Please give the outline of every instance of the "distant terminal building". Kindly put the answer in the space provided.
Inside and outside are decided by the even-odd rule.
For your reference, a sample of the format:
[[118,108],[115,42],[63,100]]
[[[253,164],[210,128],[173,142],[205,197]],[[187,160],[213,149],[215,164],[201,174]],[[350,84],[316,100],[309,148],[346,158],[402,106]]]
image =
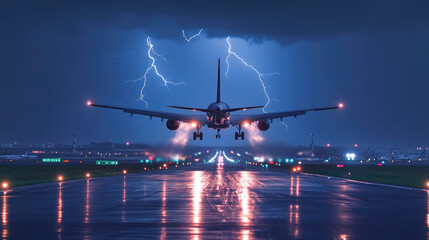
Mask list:
[[109,149],[113,149],[113,145],[112,141],[106,141],[99,143],[95,142],[91,142],[89,146],[89,148],[98,149],[103,149],[107,150]]
[[3,148],[12,148],[13,145],[10,143],[6,143],[8,144],[0,144],[0,147]]

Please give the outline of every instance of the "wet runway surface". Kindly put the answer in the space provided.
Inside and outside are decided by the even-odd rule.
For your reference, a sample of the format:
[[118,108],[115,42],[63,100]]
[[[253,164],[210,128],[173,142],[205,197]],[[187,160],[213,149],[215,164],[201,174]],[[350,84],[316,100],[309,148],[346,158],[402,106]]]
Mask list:
[[429,205],[427,192],[354,183],[341,180],[294,174],[282,171],[268,170],[235,164],[227,164],[220,168],[215,164],[210,164],[154,172],[67,182],[37,185],[15,189],[2,198],[2,239],[219,239],[223,238],[232,239],[428,239],[429,217]]

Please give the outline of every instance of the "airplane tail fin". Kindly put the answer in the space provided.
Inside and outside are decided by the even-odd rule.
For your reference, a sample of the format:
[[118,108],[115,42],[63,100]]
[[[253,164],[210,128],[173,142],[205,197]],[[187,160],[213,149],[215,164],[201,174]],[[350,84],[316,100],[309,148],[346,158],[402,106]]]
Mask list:
[[220,59],[218,59],[218,72],[217,87],[217,98],[216,102],[219,103],[221,102],[220,95]]

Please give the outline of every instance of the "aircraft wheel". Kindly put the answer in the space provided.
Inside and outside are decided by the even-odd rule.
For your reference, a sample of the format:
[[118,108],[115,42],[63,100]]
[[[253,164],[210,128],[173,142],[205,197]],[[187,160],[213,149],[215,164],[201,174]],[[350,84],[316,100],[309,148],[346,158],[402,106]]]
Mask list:
[[241,139],[244,140],[244,132],[242,132],[241,135]]
[[203,140],[203,132],[200,132],[199,136],[200,140]]
[[193,140],[196,140],[197,136],[196,132],[194,132],[193,135]]
[[238,132],[235,132],[235,140],[238,140]]

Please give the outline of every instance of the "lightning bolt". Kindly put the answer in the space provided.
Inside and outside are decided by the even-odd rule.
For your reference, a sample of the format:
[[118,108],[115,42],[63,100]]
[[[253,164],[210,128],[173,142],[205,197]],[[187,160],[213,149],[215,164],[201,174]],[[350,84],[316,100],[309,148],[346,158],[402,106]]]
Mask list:
[[235,52],[231,50],[232,47],[230,41],[230,37],[227,37],[226,42],[227,40],[228,48],[228,52],[225,62],[226,60],[227,65],[227,69],[225,73],[225,75],[228,79],[228,74],[230,66],[229,61],[229,57],[232,55],[240,61],[247,67],[251,68],[257,75],[263,89],[263,91],[267,99],[267,101],[263,109],[263,112],[266,113],[266,108],[269,104],[271,101],[267,91],[267,87],[263,79],[265,77],[263,76],[272,75],[277,75],[280,73],[273,73],[263,74],[259,72],[256,68],[249,64],[242,58],[238,56]]
[[129,81],[136,82],[143,80],[143,85],[140,91],[140,95],[139,100],[143,101],[146,105],[146,109],[148,107],[148,103],[144,98],[144,91],[146,86],[147,80],[147,76],[151,70],[160,78],[162,82],[162,86],[167,87],[168,87],[168,84],[175,85],[186,84],[185,82],[181,82],[177,83],[170,81],[167,80],[158,70],[155,57],[153,55],[157,57],[162,59],[163,61],[167,62],[165,58],[154,50],[154,46],[151,41],[150,37],[147,37],[147,44],[149,48],[147,52],[148,56],[151,61],[150,65],[146,70],[143,76],[134,80]]
[[285,122],[281,121],[281,122],[286,128],[286,133],[288,130],[288,126]]
[[185,32],[186,31],[182,30],[182,34],[184,38],[187,42],[189,42],[194,38],[200,35],[203,30],[204,29],[200,29],[200,31],[196,34],[192,36],[189,38],[186,37]]

